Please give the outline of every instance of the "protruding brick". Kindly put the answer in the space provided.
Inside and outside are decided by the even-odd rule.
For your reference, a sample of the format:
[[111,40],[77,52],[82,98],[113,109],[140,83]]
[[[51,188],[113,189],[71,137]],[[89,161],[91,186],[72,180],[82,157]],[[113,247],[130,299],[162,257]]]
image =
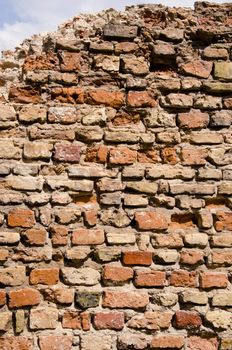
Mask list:
[[46,269],[33,269],[30,274],[30,284],[35,285],[39,284],[52,285],[57,284],[59,280],[59,269],[57,268],[48,268]]
[[123,253],[123,263],[126,265],[141,265],[148,266],[152,264],[152,256],[153,256],[152,252],[134,251],[126,251],[124,252]]
[[25,288],[23,289],[10,291],[9,294],[9,307],[13,308],[18,307],[32,306],[37,305],[40,303],[41,299],[39,291],[36,290],[31,288]]
[[17,227],[30,228],[34,226],[35,222],[34,212],[32,210],[19,208],[18,209],[14,209],[9,212],[7,220],[10,227]]
[[175,323],[177,328],[185,329],[192,328],[200,327],[202,323],[202,322],[201,318],[198,313],[190,311],[178,310],[180,311],[176,311],[175,318]]

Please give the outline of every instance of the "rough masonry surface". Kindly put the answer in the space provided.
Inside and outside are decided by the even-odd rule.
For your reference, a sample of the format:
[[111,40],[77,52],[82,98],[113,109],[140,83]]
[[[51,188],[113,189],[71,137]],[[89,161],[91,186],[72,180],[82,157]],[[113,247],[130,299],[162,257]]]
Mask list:
[[232,133],[232,5],[197,2],[194,10],[186,8],[170,8],[160,5],[141,5],[129,7],[123,13],[111,9],[95,15],[80,15],[60,26],[56,32],[26,40],[14,51],[4,51],[0,66],[0,350],[124,350],[128,349],[179,350],[232,350]]

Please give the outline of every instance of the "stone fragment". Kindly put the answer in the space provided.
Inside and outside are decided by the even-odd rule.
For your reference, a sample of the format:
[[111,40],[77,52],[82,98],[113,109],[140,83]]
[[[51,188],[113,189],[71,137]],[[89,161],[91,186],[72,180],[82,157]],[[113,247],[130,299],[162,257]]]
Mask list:
[[80,114],[76,108],[74,107],[50,107],[48,113],[48,121],[51,123],[72,124],[79,121],[80,121]]
[[9,140],[0,140],[0,159],[20,159],[21,157],[21,150],[20,148],[15,146],[13,142]]
[[90,308],[94,308],[98,306],[100,302],[101,292],[95,291],[81,290],[77,290],[75,296],[75,300],[76,302],[79,307],[85,309]]
[[53,149],[53,145],[51,144],[39,142],[28,142],[24,144],[23,156],[27,159],[35,159],[33,160],[42,159],[46,160],[50,159],[51,155],[51,150]]
[[217,329],[221,329],[225,330],[229,328],[231,324],[232,320],[232,317],[230,312],[223,310],[211,310],[213,311],[208,311],[205,316],[206,321],[210,323],[211,325]]
[[26,277],[26,271],[24,266],[14,266],[10,267],[2,268],[0,271],[0,284],[4,286],[18,286],[22,285],[25,281]]
[[39,338],[39,342],[40,350],[71,350],[72,348],[72,341],[73,337],[68,335],[40,335]]
[[226,292],[218,292],[213,296],[212,301],[212,306],[215,307],[231,307],[232,305],[232,292],[228,291],[224,291]]
[[103,71],[112,72],[119,72],[120,64],[120,58],[117,56],[99,55],[98,55],[94,57],[94,60],[95,68],[105,70]]
[[128,230],[124,230],[124,232],[121,232],[121,230],[115,231],[117,230],[112,230],[114,231],[109,231],[106,236],[108,244],[111,245],[115,245],[120,244],[118,245],[130,244],[134,244],[136,241],[135,233],[132,231]]
[[81,349],[84,350],[111,350],[112,348],[112,337],[109,335],[96,335],[90,334],[92,335],[82,335],[81,338]]
[[104,26],[103,31],[105,37],[114,38],[132,39],[136,37],[137,35],[138,27],[136,26],[128,26],[120,24],[108,24]]
[[118,349],[123,350],[131,349],[142,350],[147,348],[148,344],[148,340],[146,336],[145,335],[137,334],[125,333],[118,336],[117,344],[118,348]]
[[175,114],[171,114],[165,111],[160,109],[155,108],[153,109],[148,110],[148,116],[146,116],[145,120],[144,120],[147,126],[150,127],[175,127]]
[[24,331],[25,323],[25,314],[24,310],[17,310],[15,313],[15,332],[18,334],[22,333]]
[[98,271],[97,271],[92,268],[87,267],[85,268],[78,269],[70,267],[65,267],[61,269],[63,279],[66,284],[71,285],[79,285],[92,286],[98,284],[100,279],[100,275]]
[[36,178],[31,176],[16,176],[10,175],[7,179],[7,187],[8,187],[15,190],[22,191],[33,191],[31,192],[37,191],[41,192],[43,187],[43,183],[44,181],[41,176]]
[[206,292],[200,292],[197,290],[187,290],[181,293],[181,299],[183,303],[189,303],[199,305],[206,305],[208,301],[208,297]]
[[220,97],[211,96],[207,95],[198,95],[194,100],[194,108],[198,108],[204,110],[214,110],[221,109],[222,107],[222,98]]
[[30,312],[30,328],[31,330],[50,329],[55,329],[58,325],[58,311],[56,308],[50,307],[40,307],[38,308],[32,309]]
[[136,75],[144,75],[149,73],[149,66],[147,62],[143,56],[137,57],[133,55],[130,55],[126,56],[122,56],[121,59],[121,68],[124,74],[125,73]]
[[232,63],[230,62],[215,62],[214,65],[214,77],[217,79],[221,80],[232,81]]
[[154,336],[151,342],[150,347],[150,348],[155,350],[162,349],[168,350],[169,348],[170,350],[177,349],[181,349],[184,345],[184,336],[171,334],[166,334],[168,335],[158,335]]
[[182,109],[183,108],[189,108],[193,106],[193,100],[192,96],[184,94],[178,94],[172,93],[168,95],[161,97],[161,104],[163,107],[170,108],[178,108]]
[[46,122],[47,116],[47,110],[41,105],[31,105],[29,106],[24,106],[20,109],[19,114],[19,119],[20,121],[25,123],[38,122],[42,123]]
[[1,349],[14,350],[32,350],[33,348],[33,343],[32,339],[22,336],[3,336],[5,337],[0,337],[0,347]]
[[10,312],[4,311],[6,312],[2,311],[1,310],[0,326],[0,331],[3,332],[4,332],[8,331],[11,325],[12,319],[12,313]]
[[167,328],[171,325],[171,320],[173,316],[173,312],[157,311],[148,311],[143,314],[144,315],[138,314],[136,315],[131,318],[127,324],[129,328],[140,329],[155,330],[159,330]]
[[15,232],[7,232],[3,231],[5,232],[0,232],[0,245],[14,245],[20,242],[20,237],[19,233]]

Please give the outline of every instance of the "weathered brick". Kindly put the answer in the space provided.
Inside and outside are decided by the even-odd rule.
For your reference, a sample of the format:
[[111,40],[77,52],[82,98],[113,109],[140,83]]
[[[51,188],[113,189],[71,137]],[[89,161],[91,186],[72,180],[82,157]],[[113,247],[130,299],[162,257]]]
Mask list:
[[168,223],[169,225],[170,218],[167,212],[162,210],[156,210],[148,212],[136,212],[135,215],[135,221],[139,230],[166,230],[168,227]]
[[202,323],[202,321],[200,316],[198,313],[190,311],[178,310],[180,311],[176,311],[175,316],[175,323],[177,328],[185,329],[192,328],[200,327]]
[[149,297],[147,293],[148,292],[132,291],[112,291],[108,290],[104,292],[103,299],[103,304],[102,302],[103,307],[116,308],[123,308],[140,309],[145,307],[149,302]]
[[14,209],[10,211],[7,218],[7,222],[10,227],[17,227],[30,228],[34,226],[35,222],[34,212],[32,210],[19,208],[18,209]]
[[171,324],[171,320],[173,316],[173,312],[157,311],[148,311],[143,314],[143,315],[139,314],[132,317],[127,324],[128,327],[136,329],[159,330],[164,329],[169,327]]
[[103,244],[105,240],[104,230],[100,229],[89,229],[79,228],[74,231],[72,237],[72,243],[75,245],[85,245],[87,244],[92,245],[96,245]]
[[52,285],[57,284],[59,279],[59,269],[57,268],[48,268],[46,269],[33,269],[30,274],[29,281],[30,279],[30,284],[35,285],[39,284]]
[[86,312],[80,313],[79,311],[69,310],[67,311],[65,311],[65,312],[62,319],[62,327],[64,328],[77,329],[86,331],[90,329],[90,325],[89,314]]
[[214,65],[214,77],[217,79],[225,80],[228,81],[232,81],[232,63],[230,62],[215,62]]
[[108,24],[104,26],[103,31],[105,37],[116,38],[131,39],[136,37],[137,35],[138,27],[136,26],[130,26],[119,24],[121,25],[115,24]]
[[81,148],[79,145],[71,144],[56,144],[55,147],[54,160],[58,161],[67,162],[79,162],[80,160],[80,156]]
[[158,349],[181,349],[184,345],[184,336],[171,334],[166,334],[168,335],[160,335],[154,336],[151,342],[150,347],[155,350]]
[[180,128],[187,129],[198,129],[205,128],[208,126],[209,122],[209,117],[208,113],[203,113],[200,111],[194,110],[194,111],[187,113],[179,113],[178,116],[177,120]]
[[190,272],[183,270],[178,270],[180,271],[175,271],[171,273],[170,282],[171,285],[177,287],[196,287],[196,272]]
[[207,149],[201,148],[184,148],[181,150],[181,154],[182,164],[185,165],[205,165],[206,163],[206,158],[208,154],[208,153]]
[[51,150],[53,149],[53,145],[51,144],[39,142],[28,142],[24,144],[23,156],[27,159],[34,159],[34,160],[38,159],[42,159],[46,160],[50,159],[51,155]]
[[109,156],[109,161],[111,164],[120,165],[127,165],[135,163],[137,158],[137,151],[133,150],[130,149],[124,146],[120,146],[115,148],[110,149]]
[[191,76],[195,76],[195,77],[207,79],[211,73],[213,65],[212,62],[199,60],[191,60],[193,61],[181,65],[180,70],[183,73]]
[[166,273],[162,271],[158,271],[152,270],[150,271],[137,271],[136,270],[134,283],[136,287],[162,287],[165,285],[166,279]]
[[4,286],[19,286],[23,284],[24,284],[26,277],[26,271],[24,266],[13,266],[11,267],[7,267],[0,270],[0,284]]
[[88,267],[84,267],[80,269],[78,269],[71,267],[63,267],[61,270],[62,276],[65,283],[69,285],[79,285],[92,286],[98,284],[98,283],[100,279],[100,273],[96,270],[92,268]]
[[2,349],[13,350],[32,350],[33,348],[33,342],[31,338],[29,338],[22,336],[16,336],[18,337],[12,336],[7,336],[3,337],[0,337],[0,346]]
[[94,321],[93,319],[94,327],[98,330],[102,329],[106,329],[121,330],[124,326],[124,313],[122,312],[99,312],[94,315]]
[[39,291],[36,290],[31,288],[26,288],[18,290],[13,290],[9,292],[9,307],[12,308],[30,306],[34,306],[39,304],[41,300],[40,294]]
[[127,103],[129,107],[134,107],[138,108],[147,107],[155,107],[157,104],[157,102],[153,95],[149,92],[145,91],[145,92],[134,91],[130,91],[128,94],[127,99]]
[[126,350],[129,348],[143,350],[141,349],[146,349],[148,345],[148,338],[144,335],[140,334],[124,333],[125,334],[121,334],[118,336],[117,343],[118,349],[122,350]]
[[130,281],[133,277],[133,273],[134,275],[133,269],[128,267],[124,267],[116,265],[109,264],[105,266],[103,272],[103,278],[104,284],[109,285],[122,285]]
[[198,336],[190,336],[187,341],[187,346],[189,350],[205,350],[203,349],[212,350],[217,350],[218,348],[218,341],[216,337],[208,338],[202,338]]
[[47,110],[41,105],[35,105],[31,106],[23,106],[21,110],[20,108],[19,115],[19,119],[20,121],[25,123],[38,122],[42,123],[46,122],[47,116]]
[[218,272],[205,272],[200,274],[199,283],[200,281],[200,287],[204,289],[217,288],[226,288],[228,284],[228,277],[226,273]]
[[55,329],[58,325],[58,311],[56,308],[50,307],[40,307],[38,308],[32,309],[30,312],[30,328],[31,330],[50,329]]
[[125,96],[123,92],[117,91],[109,91],[101,89],[95,89],[97,90],[92,90],[88,92],[86,100],[87,103],[95,105],[103,105],[115,108],[120,108],[125,102]]
[[39,338],[39,342],[40,350],[56,350],[60,349],[65,350],[71,350],[72,348],[72,336],[64,335],[40,335]]

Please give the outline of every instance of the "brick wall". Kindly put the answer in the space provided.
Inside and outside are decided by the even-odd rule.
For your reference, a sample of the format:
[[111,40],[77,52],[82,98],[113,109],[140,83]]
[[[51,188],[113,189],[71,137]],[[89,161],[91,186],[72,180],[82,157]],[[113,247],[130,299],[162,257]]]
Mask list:
[[195,4],[195,10],[183,8],[174,9],[155,5],[132,6],[120,13],[111,9],[97,15],[81,15],[61,26],[57,32],[27,40],[13,52],[5,51],[0,62],[0,335],[0,350],[120,350],[133,349],[232,350],[232,291],[231,284],[232,252],[232,137],[231,133],[232,109],[232,13],[232,4],[216,5],[202,2]]

